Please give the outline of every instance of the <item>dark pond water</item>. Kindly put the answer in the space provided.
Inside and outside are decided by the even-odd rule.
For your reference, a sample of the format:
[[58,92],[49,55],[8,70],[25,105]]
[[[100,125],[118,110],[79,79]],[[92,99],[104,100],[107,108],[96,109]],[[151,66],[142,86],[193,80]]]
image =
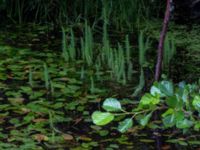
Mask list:
[[[62,55],[61,40],[59,33],[54,35],[50,27],[43,27],[39,26],[34,27],[30,26],[30,29],[22,30],[13,30],[8,27],[6,31],[2,32],[0,40],[1,41],[0,50],[0,141],[0,149],[17,150],[35,150],[50,149],[61,150],[65,149],[78,150],[88,150],[92,149],[107,150],[123,149],[148,150],[155,149],[155,141],[151,130],[145,130],[136,125],[126,134],[120,135],[112,125],[105,127],[94,126],[91,120],[91,113],[95,110],[99,109],[101,101],[107,97],[127,97],[132,91],[129,85],[122,85],[112,81],[109,81],[107,71],[99,71],[102,75],[100,79],[94,77],[94,81],[91,75],[94,75],[93,68],[86,68],[83,74],[82,67],[85,64],[80,59],[75,62],[65,62]],[[165,143],[162,147],[163,150],[172,149],[180,149],[187,144],[183,137],[169,131],[163,134],[164,139],[180,139],[183,143],[175,144]],[[133,81],[135,87],[137,82]],[[138,76],[138,71],[134,74]]]

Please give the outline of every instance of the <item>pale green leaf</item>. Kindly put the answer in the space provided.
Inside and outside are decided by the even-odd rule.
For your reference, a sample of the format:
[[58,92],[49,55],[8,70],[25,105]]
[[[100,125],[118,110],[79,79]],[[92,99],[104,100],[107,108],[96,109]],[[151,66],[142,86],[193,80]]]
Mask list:
[[141,98],[140,103],[139,105],[143,107],[144,106],[150,106],[158,104],[160,102],[160,98],[157,96],[151,96],[153,95],[146,93],[148,94],[146,94]]
[[119,123],[118,130],[119,131],[122,133],[126,132],[127,130],[133,126],[133,123],[132,118],[128,118],[123,121]]
[[168,115],[164,117],[163,118],[162,120],[165,127],[172,127],[176,124],[175,115],[174,113],[170,115]]
[[150,93],[154,96],[158,95],[156,94],[162,95],[162,93],[158,87],[154,86],[152,86],[150,90]]
[[192,125],[193,127],[193,122],[187,119],[185,119],[183,120],[177,121],[176,126],[177,128],[182,129],[186,129],[191,127]]
[[169,81],[161,81],[160,85],[159,83],[159,88],[161,91],[163,93],[167,96],[173,96],[174,92],[174,90],[173,83]]
[[195,96],[193,101],[192,104],[196,110],[200,112],[200,96]]
[[99,125],[105,125],[109,123],[114,119],[114,115],[108,112],[104,112],[96,111],[92,114],[92,120],[94,124]]
[[145,116],[140,120],[140,124],[143,126],[146,126],[148,123],[152,115],[152,113],[149,113],[149,114]]
[[122,107],[121,109],[121,104],[120,103],[117,99],[113,98],[108,98],[104,101],[103,106],[103,107],[106,111],[113,112],[121,111]]

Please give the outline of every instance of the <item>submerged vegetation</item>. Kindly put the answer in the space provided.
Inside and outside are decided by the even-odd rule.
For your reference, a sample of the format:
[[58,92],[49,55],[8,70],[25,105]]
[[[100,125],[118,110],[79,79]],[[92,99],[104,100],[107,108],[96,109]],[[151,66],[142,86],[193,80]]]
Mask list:
[[160,20],[164,13],[165,3],[156,0],[152,1],[146,0],[96,0],[92,1],[86,0],[65,1],[61,0],[35,0],[31,1],[21,0],[0,0],[0,17],[1,21],[0,38],[0,143],[0,149],[12,150],[60,149],[80,150],[101,149],[109,150],[122,149],[155,149],[155,137],[159,137],[162,141],[161,149],[191,149],[198,148],[200,144],[198,132],[200,128],[199,108],[200,102],[200,47],[199,24],[178,24],[172,20],[164,44],[162,81],[154,82],[154,74],[160,28],[162,24]]

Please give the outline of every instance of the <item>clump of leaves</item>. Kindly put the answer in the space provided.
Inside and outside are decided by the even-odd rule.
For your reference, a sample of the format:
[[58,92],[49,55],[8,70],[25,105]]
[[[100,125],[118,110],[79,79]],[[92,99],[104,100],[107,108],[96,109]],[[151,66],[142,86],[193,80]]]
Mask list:
[[143,127],[154,128],[158,126],[152,126],[152,124],[156,124],[155,122],[151,121],[153,113],[158,110],[161,112],[161,116],[162,120],[160,125],[159,123],[159,127],[166,129],[173,127],[186,131],[192,128],[196,131],[199,131],[200,127],[200,118],[199,120],[200,112],[200,87],[196,84],[187,84],[181,81],[178,85],[174,85],[171,81],[166,81],[155,82],[151,88],[149,93],[144,94],[141,99],[138,105],[129,112],[124,109],[119,100],[112,98],[107,98],[103,103],[103,109],[107,112],[95,111],[92,115],[92,119],[94,124],[99,125],[105,125],[111,122],[118,116],[122,116],[127,117],[119,123],[118,127],[118,131],[122,133],[126,132],[129,129],[133,127],[134,122],[136,122]]

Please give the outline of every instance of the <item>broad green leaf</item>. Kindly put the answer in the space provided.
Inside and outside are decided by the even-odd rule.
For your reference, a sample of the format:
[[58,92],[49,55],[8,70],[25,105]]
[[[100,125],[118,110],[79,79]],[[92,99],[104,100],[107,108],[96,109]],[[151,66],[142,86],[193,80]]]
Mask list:
[[154,83],[150,90],[151,95],[155,96],[158,95],[161,97],[164,97],[165,95],[165,93],[164,95],[160,89],[159,85],[161,84],[157,82],[154,82]]
[[170,108],[162,114],[162,117],[165,117],[174,113],[174,109]]
[[108,112],[104,112],[96,111],[92,114],[92,120],[94,124],[99,125],[105,125],[109,123],[114,119],[114,115]]
[[152,115],[152,113],[149,113],[149,114],[145,116],[141,119],[140,118],[140,123],[142,126],[146,126],[148,123]]
[[176,111],[175,114],[175,118],[176,122],[184,120],[185,116],[184,112],[182,111]]
[[195,96],[193,101],[192,104],[196,110],[200,112],[200,96]]
[[193,122],[187,119],[182,120],[178,121],[177,120],[176,127],[180,129],[185,129],[190,128],[193,124]]
[[184,89],[181,97],[184,102],[186,103],[187,102],[189,93],[187,89]]
[[118,131],[122,133],[126,132],[127,130],[133,126],[133,123],[132,118],[128,118],[124,120],[125,121],[120,122],[118,127]]
[[170,114],[172,115],[168,115],[164,117],[163,117],[162,121],[163,121],[164,126],[168,128],[169,127],[173,127],[174,126],[176,122],[175,121],[175,114]]
[[174,92],[173,83],[169,81],[161,81],[159,85],[159,88],[161,91],[163,93],[167,96],[173,96]]
[[198,121],[199,122],[195,122],[194,129],[196,131],[200,131],[200,122]]
[[184,120],[184,112],[180,111],[175,111],[175,109],[169,108],[166,112],[162,114],[163,120],[164,125],[167,127],[171,127],[175,125],[178,121],[180,121]]
[[177,97],[175,96],[171,96],[173,97],[167,97],[166,100],[166,104],[170,107],[175,108],[177,106],[178,102]]
[[107,111],[112,112],[121,111],[122,107],[121,109],[121,104],[120,103],[117,99],[113,98],[107,98],[103,103],[103,108]]
[[161,95],[162,94],[159,88],[155,86],[152,86],[150,90],[150,93],[154,96],[158,95],[157,94]]
[[141,98],[139,106],[140,104],[141,107],[146,106],[150,106],[158,104],[160,101],[159,97],[157,95],[156,97],[151,95],[152,94],[147,94],[149,93],[146,94]]

